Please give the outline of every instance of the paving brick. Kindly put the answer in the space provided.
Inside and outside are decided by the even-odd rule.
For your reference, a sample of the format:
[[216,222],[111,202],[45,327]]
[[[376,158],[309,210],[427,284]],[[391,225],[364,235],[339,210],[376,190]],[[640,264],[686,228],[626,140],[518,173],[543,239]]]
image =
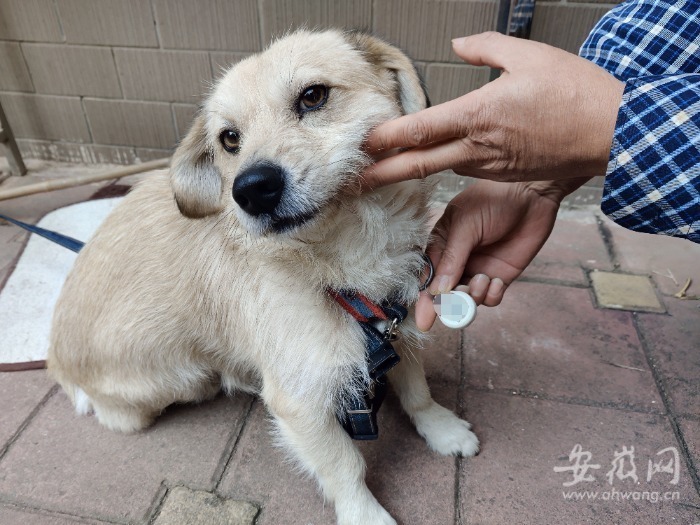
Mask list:
[[72,163],[97,164],[111,164],[128,165],[136,163],[136,157],[133,147],[109,146],[97,144],[77,144],[24,139],[18,139],[18,146],[23,156],[27,158],[49,160]]
[[330,27],[365,30],[371,30],[372,22],[372,0],[348,0],[344,2],[337,2],[330,0],[261,0],[261,9],[263,41],[266,45],[275,37],[279,37],[290,31],[300,27],[311,28],[323,28]]
[[602,188],[600,188],[584,185],[567,196],[562,202],[562,207],[576,207],[589,206],[593,205],[599,208],[603,192]]
[[74,142],[90,142],[91,139],[79,97],[64,97],[44,95],[0,93],[0,100],[16,138],[26,138],[67,141]]
[[[0,455],[8,441],[16,432],[35,408],[51,389],[55,383],[48,379],[44,370],[13,372],[0,372]],[[6,234],[11,231],[11,226],[1,226],[0,231],[0,243]],[[6,245],[3,241],[3,253]]]
[[330,525],[335,523],[335,513],[332,505],[324,504],[315,482],[294,471],[293,465],[288,461],[285,453],[272,445],[271,426],[267,420],[267,413],[261,402],[257,401],[250,415],[218,490],[223,496],[238,500],[253,501],[262,508],[257,521],[259,525],[271,525],[281,523],[298,523],[313,519],[314,525]]
[[178,101],[192,103],[197,103],[208,90],[207,83],[211,78],[211,69],[208,54],[203,52],[175,51],[161,51],[141,49],[115,49],[114,53],[125,99],[164,101]]
[[[0,221],[0,290],[13,270],[19,254],[25,245],[27,240],[27,235],[24,231],[14,227],[5,221]],[[9,432],[9,428],[5,430]]]
[[25,61],[18,43],[10,42],[0,42],[0,90],[17,91],[34,91],[33,85]]
[[671,401],[671,405],[676,414],[700,415],[700,352],[698,352],[698,341],[700,341],[700,312],[697,301],[683,301],[675,299],[667,299],[669,316],[662,316],[651,314],[639,314],[637,318],[640,331],[652,356],[655,367],[665,380],[666,391]]
[[109,0],[57,0],[57,7],[60,14],[63,29],[68,43],[156,47],[158,43],[152,11],[149,3],[138,0],[123,0],[116,2]]
[[97,521],[78,519],[74,520],[66,517],[58,517],[49,515],[45,513],[33,512],[23,512],[16,508],[6,505],[0,504],[0,523],[11,525],[21,524],[24,525],[70,525],[90,523],[102,523]]
[[386,0],[375,3],[374,18],[374,29],[377,33],[400,47],[416,60],[463,62],[452,52],[451,39],[496,29],[497,1],[433,0]]
[[524,271],[523,276],[529,278],[548,279],[585,285],[589,282],[582,268],[591,268],[611,270],[613,266],[602,238],[598,230],[596,217],[591,210],[560,210],[553,230],[548,240],[532,262]]
[[210,54],[211,66],[214,78],[218,78],[232,66],[249,56],[251,56],[251,53],[239,52],[213,51]]
[[601,214],[601,219],[609,232],[616,256],[622,270],[632,273],[642,273],[649,274],[656,283],[660,291],[664,294],[672,295],[679,291],[689,277],[694,283],[688,290],[688,294],[700,295],[700,245],[683,239],[657,235],[635,232],[619,226]]
[[[378,500],[400,523],[442,524],[454,521],[454,459],[433,454],[414,430],[407,417],[402,413],[397,400],[390,395],[380,413],[380,438],[376,441],[358,444],[367,462],[367,483]],[[313,523],[317,525],[330,525],[336,523],[333,505],[324,503],[315,482],[295,472],[282,451],[271,444],[270,429],[264,408],[258,403],[247,424],[219,490],[223,494],[232,498],[259,502],[262,508],[257,524],[262,525],[285,523]]]
[[162,46],[167,48],[190,49],[203,49],[237,51],[256,51],[261,50],[257,0],[240,0],[233,2],[222,0],[201,0],[195,3],[188,0],[153,0]]
[[104,144],[127,145],[134,145],[147,148],[168,149],[175,144],[176,138],[173,119],[169,104],[149,102],[121,101],[116,101],[92,99],[85,99],[84,102],[87,115],[95,142]]
[[497,308],[480,307],[475,321],[464,330],[465,374],[469,385],[497,391],[522,391],[580,402],[632,407],[661,412],[663,406],[640,344],[629,312],[594,309],[588,289],[521,282],[515,282],[509,289],[502,304]]
[[142,522],[147,519],[153,502],[162,482],[171,485],[183,485],[200,490],[212,490],[213,477],[231,436],[238,433],[250,399],[242,394],[232,399],[222,398],[197,405],[182,405],[170,407],[148,431],[130,435],[114,433],[99,426],[95,418],[76,416],[66,396],[62,392],[51,398],[3,458],[0,474],[0,496],[50,510],[123,522],[127,520]]
[[429,95],[432,104],[439,104],[459,97],[486,84],[489,80],[490,69],[486,68],[468,66],[441,64],[429,64],[426,69],[425,81]]
[[439,386],[449,389],[448,399],[436,399],[441,403],[454,411],[457,397],[457,388],[460,382],[461,370],[460,371],[461,334],[459,330],[449,329],[437,321],[429,333],[429,338],[424,344],[424,349],[421,353],[428,382],[434,390]]
[[531,39],[536,41],[543,42],[576,54],[593,27],[597,22],[610,8],[609,6],[602,7],[594,6],[568,5],[541,3],[537,3],[532,22]]
[[681,418],[679,421],[679,425],[685,441],[688,447],[688,450],[694,464],[696,475],[700,477],[700,421],[687,418]]
[[215,495],[208,492],[191,490],[185,487],[175,487],[169,491],[161,511],[153,525],[180,525],[184,523],[188,525],[253,525],[258,511],[257,507],[247,502],[222,499]]
[[9,40],[59,42],[63,40],[59,19],[53,0],[0,0],[0,39]]
[[591,282],[598,307],[632,311],[649,311],[662,313],[666,310],[657,297],[649,276],[611,272],[595,271],[590,273]]
[[197,106],[193,105],[179,104],[173,104],[173,113],[175,118],[176,128],[178,139],[182,139],[186,135],[190,128],[197,111]]
[[37,92],[48,94],[111,97],[121,98],[121,90],[111,49],[104,47],[62,45],[58,46],[51,44],[23,44],[24,55]]
[[[570,405],[498,394],[471,392],[468,402],[470,418],[482,440],[483,447],[479,456],[463,462],[460,482],[461,514],[465,524],[550,523],[601,524],[695,523],[700,499],[694,489],[686,466],[680,461],[680,479],[677,485],[671,485],[672,475],[664,473],[656,473],[647,481],[649,458],[658,461],[657,453],[666,447],[679,447],[665,417],[624,411]],[[612,470],[615,453],[623,452],[623,447],[634,447],[634,460],[638,482],[611,476],[612,484],[608,483],[608,473]],[[593,477],[594,481],[582,481],[569,487],[563,485],[574,480],[572,471],[555,471],[554,468],[570,468],[576,463],[568,458],[576,444],[581,445],[581,452],[591,452],[590,462],[581,456],[580,465],[599,465],[600,469],[591,469],[578,473]],[[641,500],[636,501],[610,495],[613,490],[620,492],[679,492],[679,500],[654,502]],[[568,501],[563,498],[564,491],[598,491],[598,500]],[[623,473],[628,473],[632,466],[626,461]],[[660,458],[669,459],[670,452]],[[621,500],[609,501],[611,497]]]

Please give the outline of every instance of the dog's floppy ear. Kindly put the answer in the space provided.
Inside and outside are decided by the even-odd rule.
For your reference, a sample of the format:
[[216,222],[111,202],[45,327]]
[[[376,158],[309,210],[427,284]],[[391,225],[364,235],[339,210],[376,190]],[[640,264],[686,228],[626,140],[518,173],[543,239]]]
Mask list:
[[429,99],[416,69],[410,59],[399,49],[376,37],[360,32],[348,32],[348,38],[352,45],[362,52],[368,62],[378,68],[390,71],[395,77],[398,87],[397,97],[404,114],[413,113],[426,108],[430,105]]
[[174,153],[171,168],[171,183],[177,205],[181,213],[190,218],[201,218],[218,212],[221,208],[222,179],[220,174],[213,162],[213,153],[207,143],[204,116],[200,113],[195,119],[190,130]]

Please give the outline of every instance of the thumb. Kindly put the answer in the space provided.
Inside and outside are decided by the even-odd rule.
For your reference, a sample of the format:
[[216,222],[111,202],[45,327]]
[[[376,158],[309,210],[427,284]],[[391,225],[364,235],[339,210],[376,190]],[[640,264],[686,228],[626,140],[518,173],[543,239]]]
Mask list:
[[513,37],[509,37],[497,32],[487,32],[471,36],[459,38],[452,40],[453,49],[456,54],[466,62],[475,66],[485,66],[505,70],[518,59],[515,57],[522,54],[522,46],[528,42]]

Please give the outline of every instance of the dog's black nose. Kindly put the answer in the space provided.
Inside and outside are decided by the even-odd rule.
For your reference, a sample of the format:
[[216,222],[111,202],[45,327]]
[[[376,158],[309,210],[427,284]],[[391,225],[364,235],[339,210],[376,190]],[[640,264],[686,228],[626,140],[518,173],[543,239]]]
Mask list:
[[233,197],[237,204],[247,213],[254,216],[273,212],[280,201],[284,190],[284,176],[281,167],[268,164],[259,164],[246,169],[236,177],[233,186]]

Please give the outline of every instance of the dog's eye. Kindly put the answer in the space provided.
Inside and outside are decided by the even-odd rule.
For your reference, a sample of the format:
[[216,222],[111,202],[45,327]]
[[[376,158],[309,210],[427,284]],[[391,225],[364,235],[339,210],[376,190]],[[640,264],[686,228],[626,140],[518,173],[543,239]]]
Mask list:
[[240,137],[239,133],[233,130],[224,130],[220,135],[220,141],[226,151],[230,153],[237,153],[239,149],[240,145]]
[[325,85],[317,84],[319,85],[314,85],[307,88],[303,91],[298,100],[297,109],[300,115],[310,111],[316,110],[322,107],[328,99],[328,89]]

